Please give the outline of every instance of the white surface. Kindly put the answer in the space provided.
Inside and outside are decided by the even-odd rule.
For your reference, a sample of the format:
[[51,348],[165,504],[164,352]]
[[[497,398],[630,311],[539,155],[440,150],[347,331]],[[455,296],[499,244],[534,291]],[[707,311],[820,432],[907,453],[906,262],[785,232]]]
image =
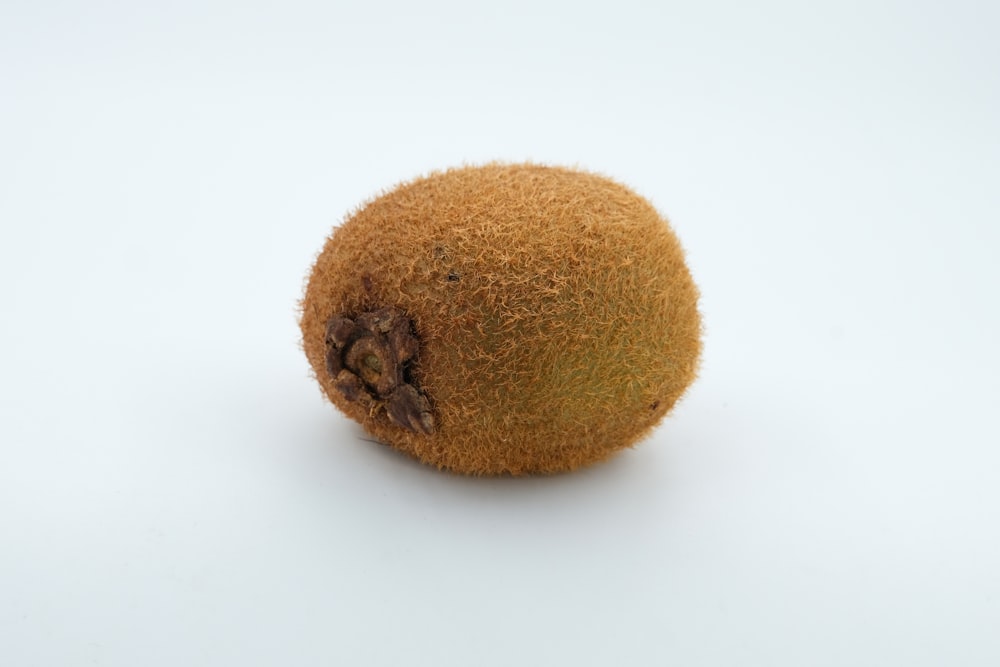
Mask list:
[[[34,665],[1000,665],[1000,379],[997,248],[1000,241],[1000,17],[993,3],[606,3],[401,4],[4,2],[0,21],[0,665]],[[431,169],[494,158],[576,164],[611,175],[651,198],[675,223],[701,287],[708,335],[702,379],[651,440],[602,467],[552,479],[476,480],[438,474],[371,443],[321,399],[299,350],[294,310],[304,277],[332,224],[378,190]]]

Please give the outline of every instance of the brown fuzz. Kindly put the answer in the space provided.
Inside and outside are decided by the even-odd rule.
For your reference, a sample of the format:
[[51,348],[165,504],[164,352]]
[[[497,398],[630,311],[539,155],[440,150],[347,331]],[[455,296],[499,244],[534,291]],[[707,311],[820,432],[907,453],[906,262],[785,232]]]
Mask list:
[[384,407],[388,419],[398,426],[415,433],[429,435],[434,432],[434,421],[428,401],[407,379],[406,368],[418,351],[418,341],[411,332],[412,323],[399,309],[383,308],[376,311],[363,313],[354,319],[339,315],[329,318],[326,329],[326,369],[336,391],[348,402],[359,402],[373,408]]
[[363,205],[334,230],[313,267],[302,303],[301,327],[304,351],[326,397],[375,438],[432,465],[467,474],[521,474],[566,471],[600,461],[641,440],[668,414],[696,376],[701,348],[698,292],[686,265],[683,250],[666,220],[641,196],[610,179],[578,170],[527,164],[490,164],[438,172],[398,186]]

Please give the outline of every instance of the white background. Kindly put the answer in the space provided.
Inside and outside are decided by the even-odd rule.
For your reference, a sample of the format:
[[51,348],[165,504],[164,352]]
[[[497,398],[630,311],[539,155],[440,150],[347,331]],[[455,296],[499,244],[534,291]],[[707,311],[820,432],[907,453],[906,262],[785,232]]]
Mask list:
[[[0,665],[70,665],[1000,665],[1000,269],[1000,9],[991,2],[669,3],[449,3],[39,2],[3,0],[0,14]],[[296,307],[309,267],[334,223],[381,189],[436,168],[494,159],[577,165],[613,176],[648,197],[673,221],[702,292],[707,334],[702,378],[651,439],[604,465],[554,478],[476,480],[441,474],[374,444],[322,399],[298,346]]]

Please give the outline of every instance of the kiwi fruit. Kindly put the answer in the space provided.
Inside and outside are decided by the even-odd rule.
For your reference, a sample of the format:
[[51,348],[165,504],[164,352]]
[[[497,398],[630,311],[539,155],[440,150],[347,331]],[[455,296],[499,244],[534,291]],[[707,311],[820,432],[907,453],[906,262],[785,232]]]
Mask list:
[[492,163],[437,172],[400,185],[365,204],[334,229],[313,268],[300,307],[304,352],[326,397],[376,439],[431,465],[461,473],[485,475],[565,472],[604,459],[642,439],[666,415],[696,376],[702,341],[697,291],[675,233],[649,202],[622,185],[593,173],[553,166]]

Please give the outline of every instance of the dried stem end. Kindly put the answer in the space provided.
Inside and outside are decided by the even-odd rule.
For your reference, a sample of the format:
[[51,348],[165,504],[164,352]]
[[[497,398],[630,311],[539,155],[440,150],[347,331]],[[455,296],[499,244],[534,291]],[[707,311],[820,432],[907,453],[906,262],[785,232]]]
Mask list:
[[435,431],[435,422],[427,399],[412,382],[407,371],[419,348],[418,340],[412,332],[412,322],[401,310],[394,308],[384,308],[363,313],[352,319],[344,316],[334,316],[327,322],[326,337],[326,368],[337,389],[347,401],[360,401],[376,408],[383,408],[391,422],[409,431],[429,435]]

